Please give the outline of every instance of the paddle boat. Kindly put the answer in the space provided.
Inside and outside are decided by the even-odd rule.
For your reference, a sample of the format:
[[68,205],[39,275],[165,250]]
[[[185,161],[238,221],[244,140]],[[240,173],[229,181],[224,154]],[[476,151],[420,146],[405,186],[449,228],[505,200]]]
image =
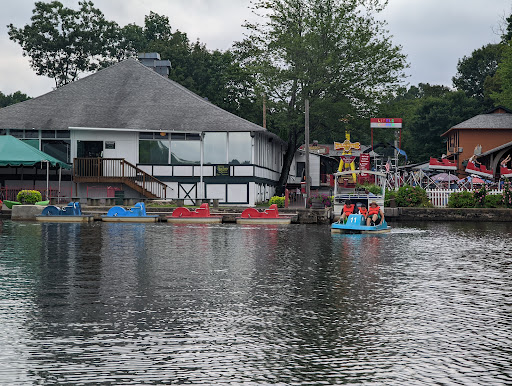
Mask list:
[[21,203],[16,201],[4,200],[3,203],[8,209],[13,209],[11,208],[15,205],[21,205]]
[[254,208],[248,208],[244,210],[239,218],[236,218],[236,224],[274,224],[285,225],[291,223],[291,216],[281,215],[279,214],[277,204],[272,204],[268,209],[261,212]]
[[[347,170],[349,171],[338,172],[334,174],[335,178],[334,193],[334,203],[333,207],[335,216],[340,216],[346,201],[349,200],[357,207],[358,204],[363,205],[368,209],[371,202],[375,201],[380,208],[384,211],[384,202],[386,178],[386,173],[366,170]],[[385,233],[391,230],[384,218],[381,223],[374,225],[366,225],[366,220],[362,214],[352,214],[348,216],[346,223],[334,222],[331,226],[331,233]],[[363,189],[357,189],[356,187],[340,188],[338,181],[341,179],[352,178],[352,174],[369,174],[374,175],[381,188],[381,193],[379,194],[368,192]]]
[[90,215],[82,215],[81,208],[79,202],[71,202],[67,204],[67,206],[62,208],[52,205],[45,207],[42,211],[41,215],[36,216],[36,220],[42,222],[90,222],[94,221],[94,216]]
[[137,202],[132,208],[126,209],[120,206],[115,206],[109,209],[106,215],[101,215],[101,220],[104,222],[125,222],[140,223],[157,222],[159,217],[158,215],[147,215],[145,205],[143,202]]
[[203,203],[200,207],[195,210],[191,210],[185,207],[178,207],[173,211],[171,216],[167,216],[167,222],[170,223],[222,223],[222,216],[215,215],[211,215],[208,203]]

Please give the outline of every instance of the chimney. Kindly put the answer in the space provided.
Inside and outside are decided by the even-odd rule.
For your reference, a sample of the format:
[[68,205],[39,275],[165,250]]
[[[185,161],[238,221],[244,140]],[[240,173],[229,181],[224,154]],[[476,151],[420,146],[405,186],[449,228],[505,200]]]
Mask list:
[[165,77],[168,77],[171,66],[171,62],[168,60],[161,60],[160,53],[141,53],[138,55],[138,59],[143,65],[152,69],[156,72]]

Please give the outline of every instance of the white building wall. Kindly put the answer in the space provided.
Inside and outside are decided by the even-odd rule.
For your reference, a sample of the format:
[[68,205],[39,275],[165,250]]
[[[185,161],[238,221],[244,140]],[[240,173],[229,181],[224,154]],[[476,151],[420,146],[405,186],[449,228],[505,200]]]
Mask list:
[[[71,142],[71,158],[77,158],[77,141],[103,141],[104,143],[103,158],[123,158],[127,161],[135,165],[138,163],[138,132],[134,132],[111,130],[94,130],[90,129],[86,130],[75,129],[70,130]],[[115,142],[115,149],[105,149],[105,141],[111,142]]]

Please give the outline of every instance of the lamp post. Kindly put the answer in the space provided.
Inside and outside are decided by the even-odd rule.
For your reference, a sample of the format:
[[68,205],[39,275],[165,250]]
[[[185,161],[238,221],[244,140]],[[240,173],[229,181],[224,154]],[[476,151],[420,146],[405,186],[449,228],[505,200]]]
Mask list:
[[310,174],[309,153],[309,101],[307,98],[305,101],[305,167],[306,189],[306,195],[305,206],[307,206],[307,201],[310,196],[310,177],[309,179]]

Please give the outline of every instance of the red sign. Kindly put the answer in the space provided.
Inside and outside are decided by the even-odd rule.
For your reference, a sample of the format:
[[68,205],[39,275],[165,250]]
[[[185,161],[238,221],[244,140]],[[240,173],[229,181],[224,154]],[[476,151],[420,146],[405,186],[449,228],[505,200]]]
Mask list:
[[402,128],[402,119],[400,118],[370,118],[371,128]]
[[356,157],[351,155],[341,155],[341,159],[343,160],[345,164],[349,164],[353,162],[354,161]]
[[370,155],[366,153],[364,153],[360,155],[359,164],[359,169],[362,170],[370,170]]

